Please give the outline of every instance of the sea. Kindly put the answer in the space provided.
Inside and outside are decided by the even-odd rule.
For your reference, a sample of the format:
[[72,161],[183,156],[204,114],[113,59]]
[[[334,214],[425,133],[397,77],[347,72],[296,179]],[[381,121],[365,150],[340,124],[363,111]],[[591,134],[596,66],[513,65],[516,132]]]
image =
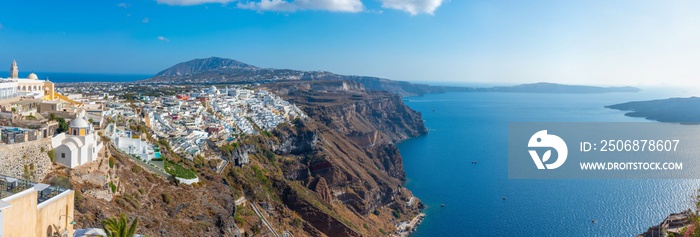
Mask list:
[[[507,144],[508,124],[512,122],[654,122],[643,119],[624,116],[624,112],[605,108],[603,106],[633,101],[700,95],[700,91],[672,88],[646,88],[640,93],[572,94],[508,93],[444,93],[405,98],[404,102],[413,109],[421,112],[429,134],[407,140],[398,145],[402,155],[407,179],[405,186],[426,205],[426,217],[411,236],[417,237],[430,236],[506,236],[634,236],[659,223],[669,214],[691,208],[693,192],[700,188],[700,180],[683,179],[669,180],[656,179],[648,180],[509,180],[507,172]],[[58,83],[83,82],[132,82],[152,77],[146,74],[128,74],[37,72],[38,77]],[[24,78],[28,76],[26,72],[19,75]]]
[[576,94],[496,93],[444,93],[405,98],[404,102],[413,109],[421,112],[429,134],[407,140],[397,145],[402,155],[407,179],[405,186],[426,205],[426,217],[411,236],[499,236],[634,236],[657,224],[670,214],[690,208],[692,193],[700,187],[700,180],[685,179],[667,180],[654,179],[646,180],[509,180],[507,170],[507,147],[508,123],[516,122],[654,122],[639,118],[626,117],[625,112],[604,108],[604,106],[632,101],[669,98],[700,94],[693,91],[646,88],[640,93]]

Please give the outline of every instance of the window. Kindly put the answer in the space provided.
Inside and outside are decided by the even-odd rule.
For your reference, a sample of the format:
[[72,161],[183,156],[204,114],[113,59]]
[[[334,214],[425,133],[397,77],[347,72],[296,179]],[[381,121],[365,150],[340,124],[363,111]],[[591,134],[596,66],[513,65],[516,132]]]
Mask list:
[[65,153],[61,153],[61,158],[65,158]]

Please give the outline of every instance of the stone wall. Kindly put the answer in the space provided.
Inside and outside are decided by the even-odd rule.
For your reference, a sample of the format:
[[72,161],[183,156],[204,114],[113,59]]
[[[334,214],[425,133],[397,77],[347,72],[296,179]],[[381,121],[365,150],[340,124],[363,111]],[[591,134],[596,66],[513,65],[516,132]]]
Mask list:
[[50,139],[40,139],[38,140],[15,144],[0,144],[0,174],[18,178],[23,178],[25,165],[30,166],[30,164],[34,164],[34,176],[33,181],[41,181],[50,171],[52,164],[48,156],[47,152],[52,149]]
[[196,177],[192,179],[187,179],[176,177],[174,177],[178,180],[179,180],[181,184],[185,184],[192,185],[194,183],[200,182],[199,181],[198,177]]

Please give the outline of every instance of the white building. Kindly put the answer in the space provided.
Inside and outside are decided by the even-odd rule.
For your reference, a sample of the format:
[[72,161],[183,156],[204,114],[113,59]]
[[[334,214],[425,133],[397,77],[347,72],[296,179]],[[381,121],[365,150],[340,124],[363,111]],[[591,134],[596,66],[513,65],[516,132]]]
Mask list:
[[142,159],[146,161],[150,161],[153,157],[154,152],[151,146],[145,141],[140,139],[132,138],[122,136],[118,136],[112,139],[118,148],[130,154],[138,156]]
[[17,97],[17,82],[12,80],[4,80],[0,79],[0,100],[6,99],[13,98]]
[[[68,132],[62,133],[52,138],[52,146],[54,149],[55,161],[68,167],[73,168],[89,162],[97,161],[104,157],[103,153],[103,143],[97,134],[93,131],[93,127],[80,115],[71,121]],[[84,116],[84,113],[80,114]]]
[[[10,78],[0,79],[0,98],[12,98],[17,96],[21,96],[34,98],[48,100],[54,100],[56,97],[54,89],[54,83],[47,80],[39,80],[37,75],[33,73],[30,73],[27,78],[19,78],[18,75],[19,71],[16,63],[14,60],[10,69]],[[8,87],[14,86],[16,89],[13,90]]]
[[132,131],[124,131],[118,130],[115,124],[109,124],[105,130],[110,137],[111,140],[115,142],[116,147],[125,152],[132,155],[135,155],[148,162],[155,157],[153,148],[147,141],[140,139],[136,138],[132,138]]

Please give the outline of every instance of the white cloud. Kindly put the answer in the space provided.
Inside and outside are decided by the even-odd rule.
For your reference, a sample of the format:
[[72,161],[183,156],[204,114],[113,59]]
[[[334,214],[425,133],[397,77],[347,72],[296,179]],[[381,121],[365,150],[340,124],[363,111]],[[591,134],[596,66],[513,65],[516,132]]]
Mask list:
[[188,6],[204,4],[213,3],[218,3],[225,4],[233,1],[235,0],[157,0],[157,3],[162,4],[177,6]]
[[170,42],[170,40],[169,39],[162,36],[158,36],[157,39],[161,41]]
[[443,0],[381,0],[382,4],[382,7],[387,8],[405,11],[412,15],[415,15],[423,13],[433,15],[434,11],[445,1]]
[[147,17],[143,19],[142,22],[143,23],[149,23],[149,17],[148,19]]
[[[291,12],[306,10],[313,10],[337,12],[351,12],[353,13],[366,11],[365,7],[362,0],[155,0],[160,4],[179,6],[188,6],[215,3],[225,4],[235,2],[237,2],[237,8],[260,11]],[[435,10],[448,0],[379,0],[382,4],[382,8],[399,10],[407,12],[412,15],[425,14],[433,15]],[[369,10],[369,12],[376,13],[376,10]]]
[[274,11],[291,12],[301,10],[322,10],[336,12],[361,12],[365,8],[361,0],[294,0],[290,1],[284,0],[261,0],[259,1],[253,1],[245,3],[238,3],[238,7],[244,9],[248,9],[260,11]]
[[118,7],[127,8],[131,6],[132,5],[123,2],[121,3],[120,3],[117,5]]

